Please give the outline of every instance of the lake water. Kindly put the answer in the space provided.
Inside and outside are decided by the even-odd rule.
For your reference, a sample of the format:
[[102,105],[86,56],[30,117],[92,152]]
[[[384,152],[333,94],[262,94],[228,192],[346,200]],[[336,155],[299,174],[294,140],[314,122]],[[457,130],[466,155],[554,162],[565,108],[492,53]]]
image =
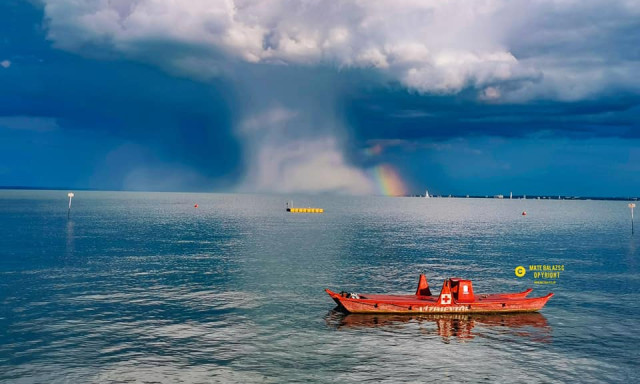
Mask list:
[[[627,202],[585,201],[359,197],[103,192],[77,192],[68,220],[66,191],[0,191],[0,381],[13,383],[208,382],[429,382],[447,380],[467,382],[634,382],[640,367],[640,315],[639,232],[632,236]],[[342,315],[331,311],[335,306],[323,288],[360,292],[414,293],[420,272],[425,272],[434,292],[438,292],[445,277],[457,276],[473,279],[475,292],[520,291],[533,286],[532,296],[556,293],[539,315],[407,317]],[[563,265],[564,269],[552,284],[536,284],[533,271],[518,279],[513,270],[520,265]],[[288,214],[283,205],[289,197],[299,206],[323,207],[324,214]]]

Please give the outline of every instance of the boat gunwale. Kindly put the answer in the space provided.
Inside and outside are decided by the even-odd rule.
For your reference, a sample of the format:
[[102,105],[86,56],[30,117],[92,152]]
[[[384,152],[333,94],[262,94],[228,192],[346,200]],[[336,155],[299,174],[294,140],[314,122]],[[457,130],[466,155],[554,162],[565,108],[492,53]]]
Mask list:
[[[361,298],[351,298],[343,296],[342,293],[337,293],[325,288],[325,290],[340,307],[349,313],[388,313],[407,314],[424,313],[426,307],[429,312],[432,310],[441,313],[491,313],[536,312],[543,308],[547,302],[554,294],[551,292],[544,296],[538,297],[522,297],[518,298],[500,297],[479,299],[475,302],[467,303],[458,302],[453,299],[451,305],[444,305],[438,304],[438,296],[430,296],[433,300],[418,299],[418,295],[413,301],[409,298],[401,300],[374,298],[367,298],[366,294]],[[391,306],[404,309],[396,311],[388,309],[372,310],[357,310],[346,308],[350,303],[369,306],[377,309],[379,305]],[[487,307],[502,303],[503,308],[489,308]],[[514,308],[513,305],[519,306],[522,305],[526,308]],[[505,307],[506,304],[512,304],[508,307]],[[414,306],[419,308],[413,310]],[[461,307],[467,307],[462,310]]]

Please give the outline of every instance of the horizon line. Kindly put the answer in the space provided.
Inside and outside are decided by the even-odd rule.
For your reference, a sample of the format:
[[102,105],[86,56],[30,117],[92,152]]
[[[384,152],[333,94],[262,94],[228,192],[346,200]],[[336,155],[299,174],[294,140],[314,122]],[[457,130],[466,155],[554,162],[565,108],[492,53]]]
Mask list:
[[[539,200],[612,200],[616,201],[631,200],[636,201],[640,199],[640,196],[606,196],[586,195],[582,196],[574,195],[552,194],[527,194],[513,195],[513,198],[505,197],[499,198],[500,195],[474,194],[437,194],[429,196],[432,198],[475,198],[505,200]],[[107,189],[80,187],[74,187],[70,188],[57,186],[53,187],[35,186],[17,186],[13,185],[5,186],[0,185],[0,190],[29,190],[52,191],[71,190],[97,192],[135,192],[158,193],[225,193],[252,194],[245,192],[202,191],[184,190],[138,190],[116,189]],[[368,196],[393,197],[420,197],[424,198],[424,195],[418,194],[408,194],[395,196],[391,196],[380,194],[367,195]],[[276,192],[272,192],[268,194],[278,195],[315,194],[307,192],[294,192],[288,193]],[[266,192],[254,192],[257,194]]]

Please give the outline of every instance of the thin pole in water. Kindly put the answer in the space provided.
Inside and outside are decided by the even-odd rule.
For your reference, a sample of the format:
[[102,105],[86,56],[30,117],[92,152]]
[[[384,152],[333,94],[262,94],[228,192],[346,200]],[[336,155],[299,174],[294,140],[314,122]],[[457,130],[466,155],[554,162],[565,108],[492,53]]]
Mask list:
[[70,213],[72,198],[74,197],[74,193],[73,192],[69,192],[68,195],[69,199],[68,210],[68,218],[70,217]]
[[635,203],[629,203],[628,206],[631,210],[631,220],[632,228],[631,226],[632,232],[633,235],[634,233],[634,216],[633,212],[636,205]]

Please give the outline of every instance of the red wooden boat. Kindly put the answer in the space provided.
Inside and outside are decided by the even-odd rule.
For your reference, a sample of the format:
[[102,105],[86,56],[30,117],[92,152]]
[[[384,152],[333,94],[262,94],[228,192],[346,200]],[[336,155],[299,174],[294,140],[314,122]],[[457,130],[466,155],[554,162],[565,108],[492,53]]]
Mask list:
[[333,299],[337,303],[340,310],[350,313],[401,313],[405,314],[428,313],[496,313],[519,312],[531,312],[540,310],[554,294],[550,293],[543,297],[531,298],[526,297],[532,290],[531,288],[519,293],[474,294],[471,281],[458,278],[450,278],[445,280],[439,295],[432,295],[425,276],[421,273],[417,290],[414,295],[359,294],[346,292],[336,293],[328,289],[325,290]]

